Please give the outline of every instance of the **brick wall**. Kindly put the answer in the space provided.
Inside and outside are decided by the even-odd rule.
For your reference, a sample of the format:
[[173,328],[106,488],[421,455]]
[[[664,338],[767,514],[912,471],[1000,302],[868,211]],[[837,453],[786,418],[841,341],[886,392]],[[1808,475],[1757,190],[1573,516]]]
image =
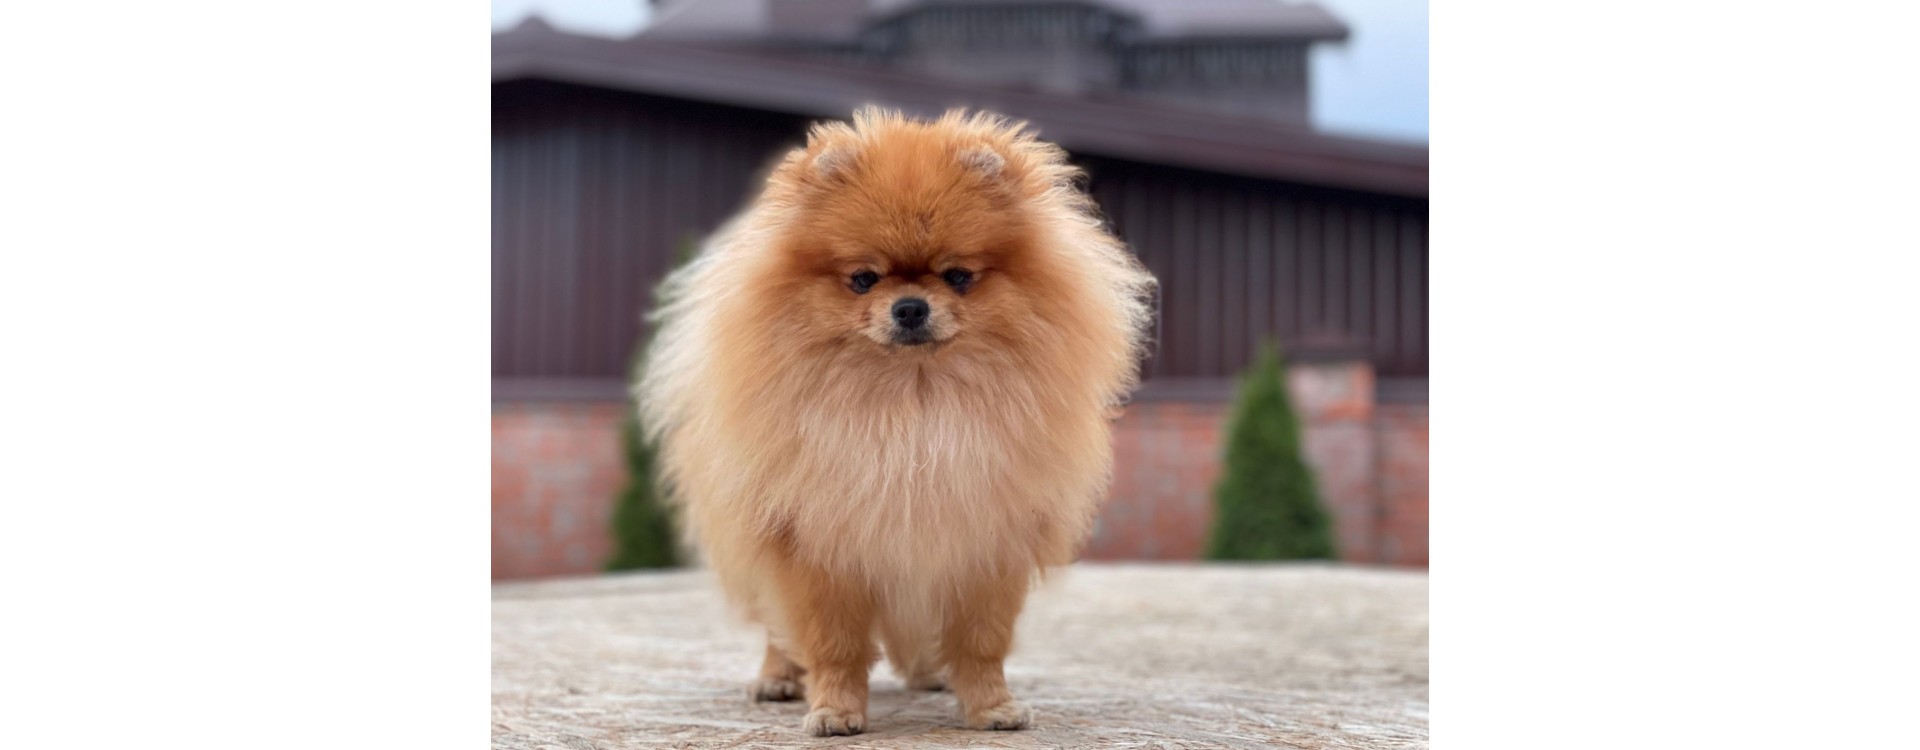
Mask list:
[[1212,515],[1210,491],[1220,475],[1223,428],[1230,404],[1223,401],[1135,401],[1114,428],[1115,465],[1111,493],[1082,556],[1092,559],[1192,560],[1201,557]]
[[[598,571],[610,552],[609,523],[613,499],[625,480],[618,435],[624,406],[616,401],[495,403],[493,415],[493,578],[498,579],[589,573]],[[1289,374],[1308,454],[1325,501],[1334,516],[1341,556],[1348,561],[1419,566],[1427,565],[1427,420],[1425,404],[1375,404],[1373,372],[1366,364],[1295,364]],[[1212,516],[1211,489],[1219,476],[1225,425],[1231,405],[1223,399],[1137,400],[1115,427],[1115,469],[1113,489],[1084,555],[1091,559],[1193,560],[1201,555]]]
[[1385,563],[1425,567],[1428,563],[1428,451],[1427,406],[1423,404],[1383,404],[1376,411],[1376,432],[1380,454],[1379,484],[1381,496],[1380,546],[1374,559]]
[[[1424,404],[1376,404],[1373,369],[1363,363],[1311,363],[1291,366],[1288,379],[1302,425],[1306,451],[1325,503],[1333,517],[1340,557],[1351,562],[1426,565],[1426,408]],[[1116,465],[1112,492],[1084,556],[1092,559],[1192,560],[1202,555],[1212,515],[1211,491],[1219,476],[1230,403],[1219,400],[1145,400],[1134,403],[1115,429]]]
[[619,441],[624,405],[618,402],[494,404],[492,426],[492,575],[495,580],[597,572],[611,554],[610,524],[613,500],[627,479]]

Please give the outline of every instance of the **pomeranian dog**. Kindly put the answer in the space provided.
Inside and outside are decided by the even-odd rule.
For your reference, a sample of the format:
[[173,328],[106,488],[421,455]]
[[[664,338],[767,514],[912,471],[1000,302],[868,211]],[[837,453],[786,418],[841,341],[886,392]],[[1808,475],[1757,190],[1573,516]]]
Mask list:
[[869,673],[880,648],[910,689],[952,689],[966,727],[1019,730],[1031,714],[1008,690],[1002,668],[1029,586],[1045,568],[1070,563],[1087,535],[1111,473],[1110,420],[1138,380],[1155,280],[1106,229],[1063,151],[999,116],[954,112],[930,122],[868,107],[846,122],[824,122],[774,166],[762,193],[665,284],[637,396],[669,496],[731,601],[769,632],[764,664],[748,691],[757,700],[809,700],[803,729],[817,736],[857,734],[865,729]]

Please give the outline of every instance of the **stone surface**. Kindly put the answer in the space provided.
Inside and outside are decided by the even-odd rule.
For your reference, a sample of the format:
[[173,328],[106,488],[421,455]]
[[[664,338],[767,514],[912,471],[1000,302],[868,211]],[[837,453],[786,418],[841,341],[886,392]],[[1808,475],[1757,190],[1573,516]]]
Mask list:
[[884,665],[876,667],[865,735],[815,739],[800,730],[805,707],[798,703],[751,703],[744,691],[761,658],[761,635],[729,618],[707,573],[691,571],[495,585],[493,608],[493,744],[496,748],[807,747],[842,745],[863,747],[1328,748],[1400,748],[1428,746],[1428,578],[1423,572],[1324,565],[1247,566],[1082,564],[1058,573],[1037,591],[1021,621],[1018,646],[1007,667],[1010,686],[1034,711],[1030,730],[982,733],[961,728],[952,695],[908,692]]

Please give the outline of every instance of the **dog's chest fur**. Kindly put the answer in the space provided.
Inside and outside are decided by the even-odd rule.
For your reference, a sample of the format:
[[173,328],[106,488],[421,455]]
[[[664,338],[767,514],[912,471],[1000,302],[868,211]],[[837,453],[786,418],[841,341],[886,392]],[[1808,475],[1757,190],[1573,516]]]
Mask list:
[[[801,549],[825,564],[868,570],[901,568],[902,560],[923,571],[962,571],[1031,561],[1043,537],[1057,530],[1059,505],[1070,493],[1071,478],[1051,469],[1045,417],[1036,410],[995,396],[1005,395],[961,384],[934,383],[897,391],[826,399],[796,416],[796,454],[790,466],[798,481],[785,484],[804,496],[792,497],[792,530]],[[866,408],[837,408],[850,401]]]

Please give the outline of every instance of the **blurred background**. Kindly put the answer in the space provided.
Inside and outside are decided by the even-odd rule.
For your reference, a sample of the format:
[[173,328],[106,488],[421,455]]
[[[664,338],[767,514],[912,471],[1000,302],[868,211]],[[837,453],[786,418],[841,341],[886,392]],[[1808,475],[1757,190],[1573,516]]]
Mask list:
[[[494,0],[492,182],[493,578],[517,579],[673,564],[668,526],[652,493],[648,450],[632,442],[626,383],[654,285],[703,236],[742,206],[771,157],[802,141],[807,123],[875,102],[930,116],[955,106],[982,107],[1025,120],[1073,154],[1111,225],[1161,281],[1160,316],[1144,385],[1115,427],[1115,480],[1085,558],[1180,560],[1236,556],[1230,533],[1325,534],[1328,544],[1278,545],[1351,562],[1422,567],[1427,563],[1427,12],[1424,2],[1232,0]],[[1291,435],[1263,443],[1235,425],[1283,421]],[[1266,342],[1285,353],[1285,369],[1259,367]],[[1264,376],[1283,383],[1278,398],[1249,386]]]

